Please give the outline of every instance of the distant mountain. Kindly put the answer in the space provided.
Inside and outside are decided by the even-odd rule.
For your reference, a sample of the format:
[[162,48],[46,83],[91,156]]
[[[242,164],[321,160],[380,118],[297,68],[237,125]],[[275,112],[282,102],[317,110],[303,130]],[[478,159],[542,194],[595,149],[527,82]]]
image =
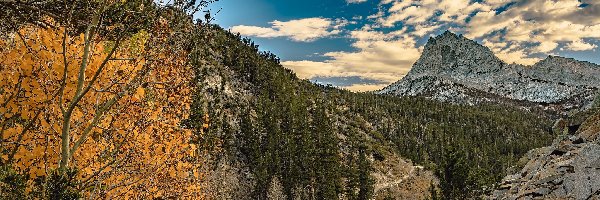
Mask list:
[[399,81],[377,92],[381,94],[389,94],[403,96],[424,96],[428,98],[447,102],[473,104],[485,102],[491,102],[508,104],[531,108],[537,107],[560,114],[564,113],[569,110],[589,107],[600,87],[600,66],[587,62],[555,56],[549,56],[545,59],[531,66],[508,64],[496,57],[490,49],[462,36],[446,31],[446,32],[428,41],[421,56],[407,75]]
[[[205,176],[203,187],[210,199],[427,199],[433,194],[450,199],[466,199],[491,192],[491,186],[501,180],[506,169],[531,149],[550,145],[555,135],[551,133],[552,121],[529,112],[502,105],[465,106],[430,100],[420,97],[403,97],[358,93],[322,86],[297,78],[293,72],[281,66],[275,55],[259,51],[253,42],[214,26],[199,32],[191,58],[196,71],[195,94],[188,126],[198,128],[198,144],[208,155],[202,172]],[[211,126],[203,126],[208,117]]]

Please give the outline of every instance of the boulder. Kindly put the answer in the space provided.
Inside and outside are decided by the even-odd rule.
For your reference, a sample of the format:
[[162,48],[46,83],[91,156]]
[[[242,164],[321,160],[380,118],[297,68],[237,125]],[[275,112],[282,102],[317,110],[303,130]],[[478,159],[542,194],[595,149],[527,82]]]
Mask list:
[[486,199],[582,199],[600,199],[600,144],[596,138],[600,133],[600,124],[595,120],[600,120],[600,112],[587,120],[576,134],[568,137],[564,137],[560,140],[551,146],[532,150],[528,154],[529,160],[520,173],[506,176],[500,184],[496,191],[492,192]]

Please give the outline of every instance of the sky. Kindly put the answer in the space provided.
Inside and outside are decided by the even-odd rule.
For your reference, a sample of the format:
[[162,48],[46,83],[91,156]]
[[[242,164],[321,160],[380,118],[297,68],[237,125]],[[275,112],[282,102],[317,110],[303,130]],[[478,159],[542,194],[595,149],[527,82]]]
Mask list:
[[209,7],[212,13],[217,13],[213,22],[227,29],[253,39],[259,45],[260,50],[269,51],[280,57],[283,66],[294,71],[298,77],[322,84],[329,84],[354,91],[370,91],[380,89],[402,78],[410,69],[412,65],[419,57],[427,40],[448,30],[464,36],[490,48],[498,57],[508,63],[531,65],[550,55],[569,57],[584,61],[600,64],[600,0],[523,0],[519,1],[501,0],[220,0]]

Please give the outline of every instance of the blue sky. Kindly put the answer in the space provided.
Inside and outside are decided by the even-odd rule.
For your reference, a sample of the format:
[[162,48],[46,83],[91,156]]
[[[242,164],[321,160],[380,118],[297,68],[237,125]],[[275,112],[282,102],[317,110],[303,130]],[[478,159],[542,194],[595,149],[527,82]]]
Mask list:
[[215,16],[217,24],[255,40],[261,50],[273,52],[281,58],[284,66],[295,71],[299,77],[358,91],[376,90],[402,78],[418,58],[427,39],[448,30],[464,35],[490,48],[500,58],[507,62],[531,65],[549,55],[558,55],[600,64],[600,0],[535,0],[521,1],[499,0],[307,0],[300,1],[284,0],[221,0],[210,7],[213,11],[222,10]]

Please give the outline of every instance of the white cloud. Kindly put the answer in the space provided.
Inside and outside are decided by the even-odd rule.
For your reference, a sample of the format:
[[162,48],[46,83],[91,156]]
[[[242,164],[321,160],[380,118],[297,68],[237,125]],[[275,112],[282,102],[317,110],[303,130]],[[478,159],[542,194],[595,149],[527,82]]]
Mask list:
[[362,3],[368,1],[366,0],[346,0],[347,3]]
[[502,60],[503,60],[509,63],[515,63],[525,65],[532,65],[536,63],[542,59],[528,57],[528,55],[522,50],[503,50],[505,51],[501,51],[495,52],[495,55]]
[[[582,39],[591,39],[596,40],[600,39],[600,1],[587,1],[569,0],[553,1],[534,0],[519,2],[511,6],[505,11],[499,14],[493,10],[486,12],[479,12],[473,17],[465,28],[467,37],[478,38],[484,38],[496,35],[502,36],[503,40],[511,43],[516,47],[511,51],[494,51],[497,53],[513,54],[502,59],[506,61],[527,64],[531,63],[531,59],[523,59],[523,56],[530,58],[532,54],[541,53],[547,53],[554,50],[561,44],[566,44],[566,48],[577,51],[581,51],[594,49],[596,45],[583,42]],[[507,2],[495,2],[494,8]],[[582,3],[587,3],[587,6],[581,7]],[[494,42],[500,42],[500,40]]]
[[361,92],[372,91],[381,89],[385,87],[390,84],[353,84],[353,85],[345,87],[344,88],[349,90],[352,91]]
[[[282,62],[283,66],[296,72],[299,77],[307,79],[318,77],[342,77],[357,76],[366,79],[381,81],[383,83],[368,87],[364,84],[359,88],[370,88],[381,89],[386,85],[395,82],[409,71],[413,63],[417,60],[422,50],[418,46],[417,48],[415,39],[407,34],[402,30],[386,33],[367,29],[363,29],[350,32],[350,37],[356,41],[352,44],[357,50],[353,52],[330,52],[323,55],[329,58],[325,62],[303,61],[288,61]],[[358,88],[360,86],[354,86],[347,89]]]
[[537,49],[540,52],[547,53],[555,49],[558,45],[558,43],[550,41],[543,41],[545,42],[541,42]]
[[338,19],[334,20],[325,18],[307,18],[303,19],[293,20],[287,22],[277,21],[270,22],[271,27],[263,27],[242,25],[231,27],[231,32],[237,32],[245,36],[251,36],[264,38],[287,37],[294,41],[307,42],[311,42],[321,38],[339,34],[342,27],[348,24],[348,20]]
[[489,10],[492,8],[487,5],[479,3],[469,3],[471,0],[417,0],[395,1],[387,1],[383,0],[381,4],[391,4],[391,7],[387,10],[389,14],[387,17],[380,18],[378,22],[387,27],[391,27],[395,25],[399,22],[410,25],[422,25],[430,23],[431,21],[460,24],[464,24],[469,15],[470,14],[475,11],[484,10]]
[[[463,33],[470,39],[484,39],[497,36],[502,36],[494,40],[488,40],[486,46],[491,46],[492,43],[507,43],[511,48],[506,49],[491,48],[497,55],[508,63],[530,64],[540,59],[532,55],[554,52],[562,44],[568,49],[581,51],[595,49],[596,45],[592,43],[584,43],[582,39],[600,40],[600,0],[539,0],[523,1],[503,0],[487,0],[480,2],[475,2],[468,0],[381,0],[380,12],[371,16],[380,25],[384,27],[412,27],[412,31],[408,33],[418,37],[426,36],[442,29],[449,29]],[[502,7],[502,12],[497,10]]]
[[[464,34],[471,39],[482,40],[484,45],[488,47],[501,59],[509,63],[531,65],[539,61],[539,53],[560,54],[560,50],[586,51],[596,49],[600,40],[600,0],[531,0],[525,1],[503,0],[487,0],[476,2],[469,0],[380,0],[377,11],[368,16],[355,16],[352,20],[367,22],[359,29],[346,31],[341,29],[352,22],[320,18],[310,18],[283,22],[277,21],[271,22],[272,27],[238,26],[231,28],[235,32],[240,32],[245,35],[260,37],[288,37],[295,41],[310,41],[343,33],[352,40],[353,51],[329,52],[322,55],[327,59],[321,62],[309,61],[289,61],[281,62],[284,66],[293,70],[302,78],[359,76],[364,79],[378,80],[382,83],[358,84],[346,87],[351,90],[360,91],[379,89],[387,84],[398,80],[408,72],[422,51],[422,43],[417,44],[417,40],[447,29]],[[346,0],[347,3],[360,3],[368,0]]]
[[415,30],[410,34],[413,34],[417,36],[422,37],[432,32],[441,28],[439,25],[417,25],[416,27],[415,25]]
[[301,61],[285,61],[280,63],[285,67],[294,71],[299,78],[306,79],[310,79],[316,77],[327,77],[346,76],[342,69],[330,63],[324,62],[318,62],[312,61],[305,60]]
[[575,51],[583,51],[595,49],[598,46],[595,44],[586,43],[582,40],[575,40],[577,41],[573,41],[566,46],[567,48],[567,49]]

